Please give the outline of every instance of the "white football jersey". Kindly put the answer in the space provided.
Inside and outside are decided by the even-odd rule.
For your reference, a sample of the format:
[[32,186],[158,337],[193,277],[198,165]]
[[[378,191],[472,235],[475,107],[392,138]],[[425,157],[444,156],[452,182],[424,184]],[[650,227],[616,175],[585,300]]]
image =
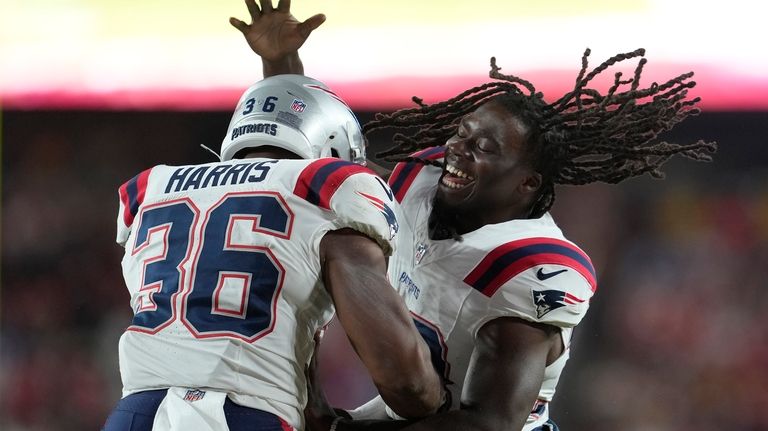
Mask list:
[[330,158],[313,160],[248,159],[178,167],[159,165],[138,175],[120,188],[117,241],[126,247],[122,265],[135,318],[120,339],[119,354],[124,396],[139,391],[172,387],[185,387],[223,391],[238,404],[274,413],[299,430],[303,428],[302,411],[306,401],[304,370],[313,351],[313,333],[330,321],[335,309],[322,283],[318,244],[328,231],[344,228],[356,229],[378,242],[387,256],[392,252],[398,227],[397,209],[388,186],[365,167]]
[[[546,368],[543,383],[524,430],[536,428],[548,419],[548,403],[552,400],[557,382],[568,358],[568,346],[573,328],[584,316],[596,287],[595,272],[588,256],[565,237],[548,214],[536,219],[523,219],[488,225],[462,236],[463,242],[452,239],[431,240],[428,235],[428,221],[441,169],[417,163],[400,163],[388,180],[403,213],[396,252],[389,260],[389,276],[410,309],[419,330],[431,349],[433,362],[449,383],[448,388],[453,393],[453,408],[458,408],[470,358],[478,330],[486,323],[498,317],[509,316],[560,327],[566,349],[563,355]],[[416,157],[428,159],[443,159],[444,147],[437,147],[417,153]]]

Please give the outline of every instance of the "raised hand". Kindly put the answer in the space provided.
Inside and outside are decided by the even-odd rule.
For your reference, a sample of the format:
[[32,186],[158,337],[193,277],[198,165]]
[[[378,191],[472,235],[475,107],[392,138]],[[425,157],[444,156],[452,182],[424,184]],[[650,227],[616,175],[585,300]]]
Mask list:
[[292,56],[297,55],[299,49],[304,43],[312,32],[324,22],[326,18],[324,14],[317,14],[302,22],[298,21],[290,12],[290,0],[279,0],[277,8],[273,8],[272,0],[260,0],[258,6],[255,0],[245,0],[252,22],[248,24],[234,17],[230,18],[230,23],[242,33],[251,49],[266,62],[281,62]]

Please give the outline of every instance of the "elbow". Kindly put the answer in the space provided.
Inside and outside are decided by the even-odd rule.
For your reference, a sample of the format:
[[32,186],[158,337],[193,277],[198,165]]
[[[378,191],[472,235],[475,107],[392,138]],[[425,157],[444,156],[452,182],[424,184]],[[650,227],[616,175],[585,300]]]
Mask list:
[[386,404],[399,416],[409,419],[423,418],[437,412],[444,403],[445,397],[442,380],[432,364],[429,350],[425,343],[414,337],[410,343],[403,343],[405,348],[396,349],[400,354],[378,356],[380,366],[369,369],[375,385]]
[[389,407],[398,415],[407,419],[413,419],[422,418],[436,413],[442,402],[442,392],[439,388],[435,390],[431,388],[412,385],[401,385],[399,386],[391,385],[381,393],[382,397]]
[[387,404],[395,413],[404,418],[412,419],[425,417],[435,413],[443,404],[445,397],[439,377],[431,366],[419,371],[417,366],[406,372],[402,368],[397,376],[393,376],[385,381],[375,383],[382,397]]

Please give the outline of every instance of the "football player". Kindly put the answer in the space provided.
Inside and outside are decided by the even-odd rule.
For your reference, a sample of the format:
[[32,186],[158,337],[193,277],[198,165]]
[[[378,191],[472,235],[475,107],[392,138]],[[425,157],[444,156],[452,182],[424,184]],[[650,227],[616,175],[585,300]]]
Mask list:
[[[654,141],[658,134],[697,112],[697,99],[686,99],[692,72],[643,89],[638,83],[645,62],[643,49],[612,57],[589,71],[587,50],[573,91],[548,104],[529,81],[501,74],[492,59],[491,83],[471,89],[448,101],[404,110],[379,116],[365,127],[367,132],[389,129],[412,131],[410,135],[395,134],[395,146],[380,155],[398,163],[388,181],[403,209],[398,247],[389,262],[389,276],[406,302],[420,332],[430,347],[433,361],[453,397],[452,409],[417,422],[402,421],[374,422],[378,419],[403,419],[380,397],[341,417],[322,403],[322,396],[310,400],[307,421],[317,430],[377,429],[440,430],[553,430],[557,427],[549,418],[549,405],[568,356],[573,328],[581,321],[596,290],[596,272],[587,254],[564,236],[548,212],[554,202],[555,184],[581,185],[599,181],[613,183],[648,172],[658,177],[660,166],[676,153],[697,160],[709,160],[716,144],[700,141],[686,146]],[[282,0],[276,10],[267,0],[258,7],[250,0],[251,25],[231,18],[256,53],[270,52],[262,57],[265,74],[300,64],[297,51],[319,19],[297,23]],[[587,87],[591,80],[615,63],[639,58],[633,78],[618,77],[605,95]],[[261,42],[282,37],[283,44],[267,46]],[[349,421],[345,416],[367,421]]]
[[342,100],[320,82],[300,75],[278,75],[258,82],[242,94],[221,147],[221,162],[184,166],[154,166],[120,186],[117,242],[126,247],[122,267],[135,317],[118,343],[123,396],[106,422],[104,430],[304,430],[303,410],[306,400],[305,370],[314,349],[313,335],[331,321],[334,311],[383,398],[400,415],[417,418],[433,412],[444,401],[439,377],[430,363],[430,354],[400,297],[386,279],[386,258],[394,249],[399,229],[399,209],[387,184],[365,167],[365,143],[356,118]]

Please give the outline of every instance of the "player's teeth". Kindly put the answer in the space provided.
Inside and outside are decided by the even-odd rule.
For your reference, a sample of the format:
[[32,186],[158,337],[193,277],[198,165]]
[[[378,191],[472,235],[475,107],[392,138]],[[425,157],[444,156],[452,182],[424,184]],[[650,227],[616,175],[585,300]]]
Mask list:
[[451,182],[451,181],[444,177],[442,180],[442,184],[450,188],[455,189],[459,189],[464,187],[464,185],[459,184]]
[[448,165],[446,168],[447,171],[452,174],[459,177],[464,178],[471,180],[475,179],[454,166]]

